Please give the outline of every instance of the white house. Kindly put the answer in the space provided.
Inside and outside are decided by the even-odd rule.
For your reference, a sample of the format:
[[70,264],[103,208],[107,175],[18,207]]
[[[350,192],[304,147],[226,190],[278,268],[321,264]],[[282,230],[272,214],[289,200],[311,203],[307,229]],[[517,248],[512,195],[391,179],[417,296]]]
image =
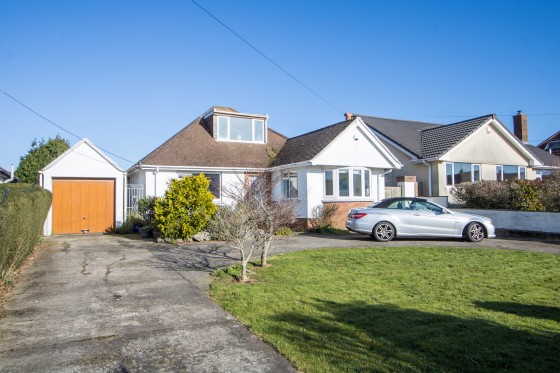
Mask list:
[[[143,189],[146,196],[163,196],[170,179],[201,173],[205,174],[211,181],[211,190],[217,204],[230,202],[223,192],[228,186],[245,181],[256,172],[271,172],[273,180],[281,180],[273,191],[272,199],[296,198],[300,201],[297,213],[302,223],[306,224],[314,206],[326,203],[336,203],[341,205],[341,216],[345,216],[349,207],[364,206],[374,201],[384,198],[384,174],[402,166],[397,159],[366,126],[360,118],[354,118],[290,139],[269,128],[267,115],[240,113],[231,108],[213,107],[149,154],[128,170],[128,182],[132,187]],[[345,226],[340,217],[336,225]]]

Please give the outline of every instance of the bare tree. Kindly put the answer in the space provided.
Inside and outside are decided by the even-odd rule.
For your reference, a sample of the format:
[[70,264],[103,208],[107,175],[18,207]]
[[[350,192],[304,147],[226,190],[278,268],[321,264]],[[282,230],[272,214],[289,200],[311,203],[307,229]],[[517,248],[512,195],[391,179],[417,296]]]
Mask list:
[[230,247],[239,250],[241,254],[242,274],[240,281],[245,283],[248,279],[247,272],[247,265],[257,244],[256,240],[251,240],[256,229],[255,226],[246,210],[240,205],[233,206],[229,205],[225,205],[219,207],[213,218],[208,224],[207,228],[213,237],[223,241]]
[[295,220],[295,208],[300,201],[297,199],[285,199],[277,201],[272,201],[272,195],[273,189],[280,181],[271,177],[270,173],[260,172],[255,173],[246,173],[243,180],[229,187],[225,193],[238,207],[246,213],[251,223],[247,225],[253,230],[251,235],[256,247],[261,250],[261,266],[266,267],[268,254],[270,246],[279,227],[292,224]]

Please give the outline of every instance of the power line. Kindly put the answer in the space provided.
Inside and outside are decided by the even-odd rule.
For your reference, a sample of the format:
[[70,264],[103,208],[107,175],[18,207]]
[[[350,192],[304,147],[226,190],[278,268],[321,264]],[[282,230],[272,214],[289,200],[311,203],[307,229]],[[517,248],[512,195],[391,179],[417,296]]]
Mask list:
[[[83,137],[76,134],[66,129],[37,112],[19,100],[2,90],[0,90],[2,93],[29,111],[51,124],[55,126],[61,130],[81,140]],[[131,161],[118,155],[100,147],[99,148],[103,151],[129,163],[133,164],[134,162]]]
[[190,0],[193,3],[208,15],[237,37],[238,38],[263,57],[303,87],[309,91],[321,100],[339,112],[342,113],[345,112],[326,99],[314,90],[292,74],[272,59],[265,54],[252,44],[223,22],[194,0]]

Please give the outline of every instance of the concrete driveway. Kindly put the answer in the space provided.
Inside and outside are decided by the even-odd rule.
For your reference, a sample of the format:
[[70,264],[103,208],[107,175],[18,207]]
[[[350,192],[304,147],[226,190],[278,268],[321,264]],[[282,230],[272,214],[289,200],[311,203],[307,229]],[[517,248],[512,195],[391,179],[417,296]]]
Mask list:
[[[237,253],[218,243],[193,244],[175,246],[116,236],[93,235],[89,236],[66,236],[50,238],[51,247],[39,252],[32,264],[24,271],[0,322],[0,372],[76,372],[190,371],[203,372],[283,372],[296,371],[289,363],[213,302],[207,295],[213,269],[233,263],[237,257]],[[278,237],[271,254],[325,247],[345,247],[424,246],[483,247],[503,249],[539,251],[560,254],[560,242],[542,242],[530,240],[506,239],[487,240],[478,244],[445,240],[400,240],[382,244],[360,235],[324,235],[301,234],[291,237]]]
[[166,256],[166,249],[176,249],[165,244],[163,249],[153,243],[132,240],[116,236],[91,235],[58,237],[49,239],[53,244],[50,248],[40,251],[32,264],[24,271],[0,322],[0,372],[7,372],[286,372],[295,371],[291,364],[212,301],[199,287],[209,283],[209,269],[186,266],[183,271],[176,271],[164,260],[158,260],[157,255]]

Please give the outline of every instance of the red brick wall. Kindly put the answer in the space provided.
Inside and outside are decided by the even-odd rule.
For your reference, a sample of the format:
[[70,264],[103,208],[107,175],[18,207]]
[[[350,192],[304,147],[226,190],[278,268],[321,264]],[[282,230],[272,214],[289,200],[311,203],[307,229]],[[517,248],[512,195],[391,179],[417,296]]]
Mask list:
[[332,204],[338,205],[338,209],[333,220],[333,226],[340,229],[345,229],[345,225],[348,213],[350,209],[355,208],[361,208],[366,207],[373,202],[326,202],[322,205],[334,205]]

